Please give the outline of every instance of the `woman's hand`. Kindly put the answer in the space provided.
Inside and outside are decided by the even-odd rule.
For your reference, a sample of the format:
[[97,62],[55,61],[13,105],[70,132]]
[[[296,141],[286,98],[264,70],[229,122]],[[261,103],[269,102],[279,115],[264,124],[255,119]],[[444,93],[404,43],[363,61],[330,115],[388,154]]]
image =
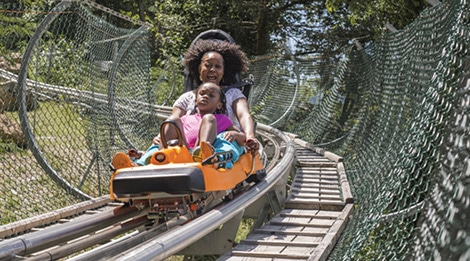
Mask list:
[[248,151],[253,154],[256,155],[259,151],[260,146],[259,141],[255,138],[248,138],[246,141],[245,146],[247,150]]

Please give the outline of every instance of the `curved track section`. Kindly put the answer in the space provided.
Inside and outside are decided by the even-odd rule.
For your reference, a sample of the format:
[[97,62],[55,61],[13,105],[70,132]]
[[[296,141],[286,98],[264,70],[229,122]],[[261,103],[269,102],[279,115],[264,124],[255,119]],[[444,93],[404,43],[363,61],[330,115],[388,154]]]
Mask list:
[[174,254],[205,236],[238,215],[256,201],[262,197],[279,182],[282,182],[282,178],[289,173],[291,165],[294,159],[294,149],[292,141],[283,133],[273,128],[263,125],[258,125],[259,130],[260,129],[276,135],[282,142],[285,146],[284,156],[268,174],[266,178],[251,189],[245,192],[228,204],[225,204],[207,213],[193,221],[170,232],[147,242],[125,252],[117,256],[115,260],[161,260]]
[[[148,206],[144,204],[131,207],[111,202],[105,197],[96,199],[49,214],[0,227],[0,235],[11,238],[0,241],[0,260],[56,260],[75,254],[70,260],[162,260],[173,255],[220,255],[219,260],[271,260],[275,259],[296,260],[326,260],[353,213],[353,199],[341,157],[323,150],[268,126],[260,124],[258,128],[260,134],[267,145],[263,151],[271,161],[267,164],[268,175],[264,180],[237,194],[232,201],[215,205],[196,218],[179,215],[163,222],[148,219]],[[234,247],[232,243],[235,237],[240,221],[244,218],[256,218],[249,236]],[[288,196],[286,193],[286,185],[290,174],[292,179]],[[74,215],[71,221],[64,221],[66,215]]]
[[[105,210],[98,210],[94,216],[80,216],[71,221],[64,224],[60,224],[64,214],[53,214],[38,218],[30,226],[31,220],[13,225],[0,227],[0,232],[13,237],[0,242],[0,260],[11,260],[17,258],[27,258],[33,260],[51,259],[55,260],[101,243],[101,247],[74,257],[73,260],[85,260],[109,258],[118,259],[124,259],[135,258],[139,260],[164,258],[172,255],[223,225],[234,217],[238,216],[253,203],[261,198],[278,184],[285,188],[285,180],[291,168],[294,157],[294,149],[291,140],[283,133],[273,128],[259,124],[257,129],[270,146],[264,149],[271,154],[271,162],[267,165],[268,173],[266,179],[236,196],[234,200],[220,205],[188,223],[188,217],[178,217],[161,224],[148,220],[146,216],[148,207],[143,205],[134,207],[106,205]],[[48,222],[53,224],[43,228],[31,228],[35,226],[43,226]],[[108,203],[106,199],[99,200],[101,205]],[[100,207],[90,202],[89,207],[93,208]],[[66,213],[80,214],[68,209]],[[92,212],[81,209],[82,214]],[[113,240],[117,235],[120,240]]]

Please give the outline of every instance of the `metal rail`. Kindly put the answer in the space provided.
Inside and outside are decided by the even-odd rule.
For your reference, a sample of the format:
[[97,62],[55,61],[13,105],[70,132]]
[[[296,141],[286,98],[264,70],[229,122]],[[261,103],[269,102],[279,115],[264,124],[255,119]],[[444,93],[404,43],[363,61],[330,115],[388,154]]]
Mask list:
[[[326,260],[353,213],[353,200],[341,157],[304,142],[264,125],[259,125],[258,129],[276,150],[270,152],[274,157],[269,165],[270,171],[264,180],[247,190],[237,195],[234,200],[223,204],[194,219],[190,220],[184,215],[160,224],[150,223],[145,214],[147,207],[137,208],[121,207],[106,211],[91,218],[86,218],[0,242],[0,260],[14,260],[18,259],[37,260],[56,260],[91,247],[96,247],[69,260],[127,260],[131,259],[144,260],[161,260],[176,254],[196,255],[213,254],[221,255],[219,260],[233,260],[263,258],[277,258],[299,260]],[[227,227],[223,233],[238,228],[239,223],[246,214],[256,208],[258,214],[263,211],[258,202],[266,205],[268,201],[275,216],[270,218],[263,227],[255,225],[252,233],[235,247],[230,244],[223,252],[214,249],[202,250],[198,248]],[[291,174],[294,161],[297,167],[289,195],[281,208],[272,204],[272,196],[278,193],[281,187],[286,187],[287,175]],[[230,233],[222,238],[233,239],[235,235]],[[97,200],[87,205],[94,205],[103,200]],[[212,249],[215,244],[209,243]]]
[[233,218],[250,205],[263,196],[279,182],[282,181],[283,176],[288,175],[294,159],[294,148],[291,140],[283,133],[273,128],[259,124],[258,128],[277,135],[286,145],[284,156],[268,174],[264,180],[229,203],[223,205],[219,208],[213,210],[191,222],[159,237],[149,241],[134,248],[130,249],[115,257],[116,260],[161,260],[174,254],[186,247],[187,247],[219,227]]
[[85,219],[63,225],[17,237],[4,241],[0,243],[0,260],[9,260],[15,256],[27,256],[31,254],[63,243],[97,231],[135,217],[141,216],[146,214],[145,210],[138,210],[135,208],[126,206],[122,206],[90,217]]
[[[152,257],[170,256],[193,243],[197,240],[228,221],[264,195],[278,183],[282,180],[290,168],[293,160],[293,147],[289,138],[274,128],[259,124],[257,129],[276,146],[274,158],[266,168],[270,169],[267,178],[255,186],[239,195],[232,201],[197,218],[191,222],[183,225],[188,220],[183,217],[173,220],[150,229],[144,228],[150,222],[145,218],[146,208],[139,210],[135,208],[123,207],[112,209],[100,214],[56,226],[39,231],[8,239],[0,242],[0,260],[9,260],[20,257],[33,260],[58,259],[92,246],[106,242],[115,237],[134,230],[128,237],[124,236],[118,241],[113,241],[101,247],[73,258],[73,260],[86,260],[104,258],[128,258],[128,255],[137,256],[139,260]],[[35,221],[28,225],[31,220],[1,227],[6,234],[21,233],[21,229],[25,230],[30,229],[36,225],[42,225],[46,222],[52,222],[54,218],[58,219],[64,217],[64,213],[58,214],[35,217]],[[83,211],[85,206],[96,207],[97,202],[101,204],[106,203],[106,199],[97,199],[76,207]],[[278,138],[285,146],[284,156],[280,161],[279,142]],[[136,252],[134,249],[145,249],[150,246],[154,250],[150,252],[140,250]],[[78,210],[68,209],[64,212],[77,214]],[[163,247],[158,250],[152,245],[156,242]],[[178,225],[178,227],[163,234],[162,233]],[[128,252],[122,252],[126,249],[133,249]],[[72,241],[72,243],[63,244],[67,241]],[[84,239],[77,240],[80,236]],[[109,254],[118,255],[113,257]],[[141,245],[137,244],[147,241]],[[40,251],[40,254],[33,254]]]
[[[106,94],[84,90],[78,90],[74,88],[70,88],[56,85],[48,84],[27,79],[26,82],[26,86],[32,91],[37,90],[41,90],[45,92],[53,92],[57,94],[61,94],[71,98],[75,98],[78,100],[86,100],[90,104],[97,104],[95,103],[108,104],[108,94]],[[131,103],[138,105],[145,106],[154,109],[152,113],[156,113],[155,115],[159,117],[166,117],[171,110],[171,107],[166,106],[154,105],[133,100],[122,98],[116,98],[116,101],[120,101],[119,105],[120,104],[126,104]],[[0,77],[13,82],[18,83],[18,77],[17,75],[6,70],[0,68]]]
[[[201,238],[228,222],[266,194],[270,190],[279,182],[283,182],[283,177],[289,173],[293,161],[294,149],[291,140],[283,133],[273,128],[259,124],[258,126],[259,130],[267,132],[278,137],[285,145],[284,157],[279,161],[273,161],[274,166],[265,179],[257,185],[235,197],[235,199],[212,210],[186,224],[177,227],[163,234],[152,233],[157,236],[141,244],[137,244],[134,242],[142,242],[143,238],[148,239],[148,235],[137,236],[133,236],[122,242],[116,243],[112,242],[107,245],[77,256],[70,260],[110,259],[117,260],[160,260],[173,255],[179,251],[189,246]],[[110,253],[116,253],[110,257]],[[126,248],[131,245],[133,248]]]
[[71,217],[78,215],[87,211],[91,209],[96,209],[106,205],[110,202],[109,196],[104,196],[102,197],[93,199],[47,213],[15,222],[0,226],[0,238],[12,237],[12,236],[25,233],[25,232],[38,227],[46,226],[49,224]]

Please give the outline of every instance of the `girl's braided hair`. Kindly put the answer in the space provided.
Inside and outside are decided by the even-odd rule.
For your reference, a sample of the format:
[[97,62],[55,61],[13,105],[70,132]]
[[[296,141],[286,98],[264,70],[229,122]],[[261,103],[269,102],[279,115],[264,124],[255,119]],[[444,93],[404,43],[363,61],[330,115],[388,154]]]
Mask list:
[[[215,84],[214,85],[218,86],[217,90],[219,94],[220,98],[220,102],[222,103],[222,107],[217,109],[216,108],[215,114],[223,114],[228,115],[228,113],[226,107],[226,96],[222,88],[219,86]],[[198,95],[197,93],[199,89],[200,87],[201,89],[202,84],[201,84],[194,90],[193,90],[195,98],[196,100]],[[192,110],[190,114],[194,114],[197,113],[197,106],[195,106],[193,110]],[[198,101],[195,101],[195,105],[197,102]]]
[[224,76],[220,83],[222,85],[229,85],[237,83],[236,74],[246,72],[248,69],[249,62],[246,54],[242,51],[238,45],[224,41],[218,40],[212,40],[199,40],[188,48],[184,55],[184,59],[183,64],[198,85],[202,83],[199,76],[199,66],[205,53],[210,52],[216,52],[222,55],[224,62]]
[[222,104],[221,108],[220,109],[218,108],[215,113],[218,114],[223,114],[228,115],[228,113],[226,107],[226,97],[224,92],[220,86],[218,89],[218,90],[220,97],[220,101]]

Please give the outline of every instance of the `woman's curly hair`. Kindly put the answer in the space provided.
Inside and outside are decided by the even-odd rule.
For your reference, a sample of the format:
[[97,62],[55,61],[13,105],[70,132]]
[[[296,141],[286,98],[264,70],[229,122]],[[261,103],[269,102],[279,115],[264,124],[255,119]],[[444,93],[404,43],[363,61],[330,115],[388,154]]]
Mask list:
[[248,70],[249,61],[245,53],[240,48],[238,45],[224,41],[218,40],[198,40],[195,44],[191,45],[185,53],[183,64],[198,85],[201,83],[199,75],[199,66],[205,53],[210,52],[216,52],[222,55],[224,62],[224,75],[220,85],[228,85],[236,83],[235,75],[238,73],[242,73]]

